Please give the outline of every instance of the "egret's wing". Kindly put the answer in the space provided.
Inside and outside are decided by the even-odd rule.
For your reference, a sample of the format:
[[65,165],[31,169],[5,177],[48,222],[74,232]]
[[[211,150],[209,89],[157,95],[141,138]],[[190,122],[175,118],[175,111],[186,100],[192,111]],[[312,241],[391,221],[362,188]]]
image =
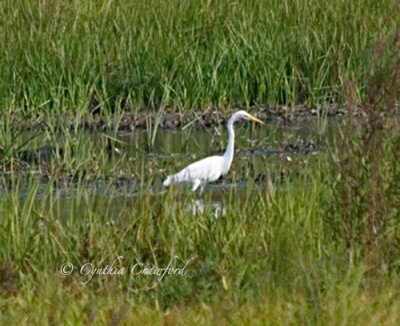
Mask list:
[[222,156],[212,156],[193,163],[188,166],[173,176],[172,177],[175,182],[187,182],[196,180],[200,180],[204,182],[208,182],[217,180],[221,174],[222,170]]

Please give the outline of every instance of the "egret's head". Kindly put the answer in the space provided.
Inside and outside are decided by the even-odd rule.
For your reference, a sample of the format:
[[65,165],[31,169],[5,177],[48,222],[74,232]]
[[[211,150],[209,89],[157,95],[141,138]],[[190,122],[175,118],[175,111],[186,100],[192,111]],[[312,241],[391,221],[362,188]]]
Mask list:
[[260,123],[260,124],[264,124],[264,122],[253,116],[247,112],[243,110],[237,112],[232,116],[232,120],[234,121],[241,120],[249,120]]

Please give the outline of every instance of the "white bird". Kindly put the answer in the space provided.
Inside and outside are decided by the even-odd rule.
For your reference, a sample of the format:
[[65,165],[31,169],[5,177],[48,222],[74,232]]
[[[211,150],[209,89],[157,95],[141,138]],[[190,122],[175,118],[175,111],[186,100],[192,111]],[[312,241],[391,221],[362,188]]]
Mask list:
[[228,121],[227,125],[228,135],[228,144],[225,153],[221,156],[211,156],[195,162],[173,175],[168,176],[163,183],[164,186],[168,186],[172,183],[183,183],[187,182],[192,183],[192,191],[195,191],[199,186],[201,192],[202,192],[206,183],[218,180],[220,176],[227,174],[231,166],[233,160],[234,152],[235,133],[233,127],[234,122],[241,120],[251,120],[263,124],[263,122],[245,111],[241,110],[233,114]]

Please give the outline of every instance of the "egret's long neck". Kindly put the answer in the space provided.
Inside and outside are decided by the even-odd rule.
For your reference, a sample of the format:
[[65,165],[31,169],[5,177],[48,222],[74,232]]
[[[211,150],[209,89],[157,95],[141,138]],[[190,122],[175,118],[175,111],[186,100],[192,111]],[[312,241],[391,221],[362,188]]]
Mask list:
[[232,162],[234,154],[234,149],[235,135],[233,127],[234,119],[230,118],[227,125],[228,135],[228,144],[225,152],[223,156],[225,161],[228,165],[228,170]]

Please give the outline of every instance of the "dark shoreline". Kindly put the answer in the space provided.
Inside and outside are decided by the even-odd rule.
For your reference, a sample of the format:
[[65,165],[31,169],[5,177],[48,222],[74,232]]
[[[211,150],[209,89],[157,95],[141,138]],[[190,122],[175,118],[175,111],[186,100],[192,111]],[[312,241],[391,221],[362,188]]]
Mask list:
[[[293,107],[285,106],[259,105],[246,108],[244,107],[231,108],[227,109],[210,107],[206,109],[190,109],[183,111],[171,108],[160,109],[156,111],[148,109],[139,109],[135,111],[123,111],[110,114],[104,114],[98,112],[85,115],[78,119],[67,112],[59,114],[55,116],[40,116],[29,118],[25,118],[17,114],[10,116],[9,125],[25,131],[33,131],[44,130],[50,127],[55,130],[60,129],[74,131],[81,131],[102,132],[115,131],[119,133],[129,133],[135,131],[146,131],[149,127],[167,130],[171,130],[189,127],[197,129],[217,127],[225,126],[226,122],[233,113],[239,110],[245,110],[265,122],[269,122],[292,125],[316,122],[321,118],[336,119],[343,119],[346,115],[348,111],[345,105],[307,106],[297,106]],[[354,112],[354,116],[360,116],[362,111],[358,107]]]
[[[254,106],[247,108],[223,109],[220,108],[194,109],[183,112],[171,109],[167,109],[156,112],[150,112],[147,110],[140,110],[136,113],[127,112],[123,113],[117,129],[122,132],[127,132],[137,130],[146,130],[148,126],[149,121],[157,121],[157,127],[163,129],[171,129],[182,128],[190,125],[197,128],[207,128],[215,126],[225,125],[230,116],[235,112],[239,110],[245,110],[254,115],[265,122],[278,122],[288,124],[293,124],[316,121],[321,117],[334,118],[340,118],[345,116],[347,112],[346,108],[342,106],[334,106],[321,108],[315,107],[299,106],[295,107],[281,106]],[[93,130],[104,129],[105,125],[105,121],[99,116],[93,118],[97,120],[94,124],[89,121],[85,124],[86,127]]]

